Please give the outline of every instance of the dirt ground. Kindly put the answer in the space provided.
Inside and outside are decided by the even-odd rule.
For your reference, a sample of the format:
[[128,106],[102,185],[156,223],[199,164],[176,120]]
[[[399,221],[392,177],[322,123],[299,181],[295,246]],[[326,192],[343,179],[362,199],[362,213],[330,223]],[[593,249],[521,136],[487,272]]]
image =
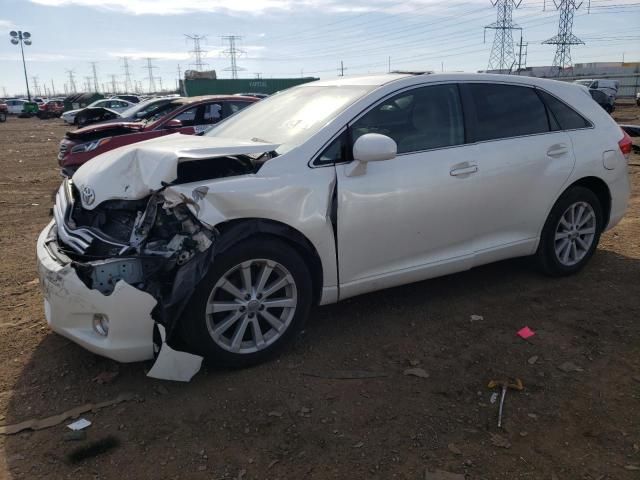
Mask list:
[[[47,329],[35,269],[35,237],[48,221],[52,193],[60,182],[55,161],[57,145],[66,129],[60,120],[12,119],[0,125],[0,211],[2,264],[0,275],[0,425],[54,415],[85,404],[110,400],[127,391],[135,395],[131,400],[81,415],[91,421],[86,440],[66,441],[67,421],[47,429],[0,436],[0,478],[273,479],[459,479],[430,473],[434,468],[476,479],[639,479],[640,470],[640,155],[631,158],[633,196],[628,213],[621,223],[603,236],[599,249],[586,270],[572,278],[550,279],[534,271],[526,259],[503,262],[455,275],[354,298],[337,305],[315,309],[304,333],[279,360],[243,371],[202,370],[188,385],[147,379],[148,363],[119,365],[88,352]],[[524,392],[507,394],[504,430],[496,428],[497,405],[490,402],[489,380],[509,376],[523,379]],[[640,123],[640,108],[627,103],[614,114],[621,122]],[[527,325],[537,334],[525,342],[515,333]],[[411,366],[426,370],[428,378],[403,375]],[[374,378],[338,379],[346,374],[374,372]],[[118,375],[108,383],[97,382],[97,375],[114,371]],[[74,450],[87,446],[88,458],[79,459]],[[471,315],[482,315],[482,320],[471,321]]]

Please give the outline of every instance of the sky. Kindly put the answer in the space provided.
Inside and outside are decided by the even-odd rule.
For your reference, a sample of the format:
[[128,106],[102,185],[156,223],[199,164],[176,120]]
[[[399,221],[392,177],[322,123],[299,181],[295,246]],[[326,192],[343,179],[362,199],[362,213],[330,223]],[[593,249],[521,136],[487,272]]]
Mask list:
[[[30,87],[35,76],[38,83],[62,92],[71,70],[79,91],[92,74],[90,62],[95,62],[100,86],[114,81],[121,90],[125,80],[122,57],[127,56],[132,77],[146,90],[149,84],[145,58],[151,56],[156,86],[175,87],[179,69],[193,68],[192,44],[184,35],[206,35],[201,47],[207,51],[204,61],[223,78],[231,78],[223,35],[238,35],[240,78],[313,76],[323,78],[336,77],[341,61],[347,76],[396,70],[475,71],[487,68],[494,32],[483,28],[496,20],[494,0],[0,0],[0,45],[0,96],[23,94],[26,90],[19,48],[10,43],[9,30],[30,31],[33,45],[24,47]],[[573,33],[586,43],[572,47],[573,63],[611,61],[640,61],[640,0],[591,0],[591,8],[585,0],[575,14]],[[521,27],[527,48],[526,66],[551,65],[556,47],[541,42],[557,34],[558,14],[552,0],[524,0],[513,14],[513,21]],[[520,30],[513,32],[515,43],[520,41]]]

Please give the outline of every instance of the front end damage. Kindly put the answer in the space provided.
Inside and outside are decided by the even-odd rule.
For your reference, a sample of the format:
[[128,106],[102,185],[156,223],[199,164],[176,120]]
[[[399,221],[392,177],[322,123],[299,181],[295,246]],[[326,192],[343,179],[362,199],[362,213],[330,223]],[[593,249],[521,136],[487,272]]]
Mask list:
[[[57,193],[52,225],[43,232],[39,245],[40,271],[45,292],[47,316],[53,329],[77,341],[94,352],[122,361],[135,361],[152,358],[153,323],[161,326],[160,340],[155,346],[157,355],[162,344],[174,346],[177,320],[196,286],[208,270],[213,258],[216,231],[199,223],[184,203],[168,203],[163,196],[164,187],[141,200],[107,200],[90,211],[84,208],[80,199],[82,194],[70,180],[65,180]],[[137,350],[126,353],[109,349],[108,340],[117,337],[127,343],[136,340],[119,338],[123,335],[140,335]],[[90,312],[60,312],[53,318],[53,311],[62,302],[73,309],[73,305],[96,306],[89,324]],[[84,317],[85,324],[79,329],[57,327],[68,322],[64,317]],[[51,268],[51,262],[41,260],[44,253],[56,260],[57,268]],[[67,290],[70,277],[74,289],[85,290],[73,294]],[[138,311],[140,304],[146,305],[147,312]],[[127,309],[131,309],[131,318],[125,318]]]

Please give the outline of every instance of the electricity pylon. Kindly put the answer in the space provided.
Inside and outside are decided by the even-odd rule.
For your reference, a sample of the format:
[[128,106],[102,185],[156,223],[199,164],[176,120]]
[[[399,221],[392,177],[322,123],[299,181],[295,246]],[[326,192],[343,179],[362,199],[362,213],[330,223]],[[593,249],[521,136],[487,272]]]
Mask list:
[[513,30],[520,30],[522,28],[513,23],[512,17],[514,8],[518,8],[523,0],[492,0],[491,3],[497,10],[497,21],[485,27],[485,34],[487,29],[494,30],[495,34],[488,65],[488,70],[499,71],[499,73],[510,73],[516,61],[513,38]]

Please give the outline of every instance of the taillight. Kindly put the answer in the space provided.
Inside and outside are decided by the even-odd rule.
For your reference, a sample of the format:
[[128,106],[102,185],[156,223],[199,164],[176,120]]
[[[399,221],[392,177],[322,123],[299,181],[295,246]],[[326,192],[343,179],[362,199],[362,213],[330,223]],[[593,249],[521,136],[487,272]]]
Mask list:
[[626,131],[621,129],[623,133],[623,138],[618,142],[620,150],[627,160],[632,151],[633,143],[631,138]]

